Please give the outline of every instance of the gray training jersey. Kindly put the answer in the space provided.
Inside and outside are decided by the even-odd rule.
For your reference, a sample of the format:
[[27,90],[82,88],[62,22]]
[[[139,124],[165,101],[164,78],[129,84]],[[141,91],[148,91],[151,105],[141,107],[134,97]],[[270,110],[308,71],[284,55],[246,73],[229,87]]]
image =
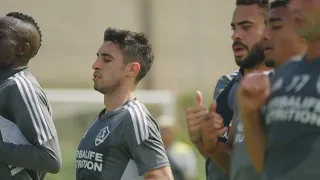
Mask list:
[[[229,178],[228,177],[211,159],[207,159],[206,162],[206,176],[207,180],[226,180]],[[239,71],[235,71],[230,74],[225,75],[220,78],[214,90],[214,99],[217,99],[219,96],[223,91],[236,76],[240,75]],[[232,111],[233,111],[233,107],[235,95],[236,85],[232,85],[231,89],[229,90],[226,105],[230,107],[228,108]],[[228,138],[228,132],[224,133],[220,138],[225,140],[226,142]]]
[[61,165],[61,155],[56,131],[52,119],[52,111],[45,95],[37,81],[29,71],[27,67],[0,71],[0,153],[0,179],[11,180],[40,180],[44,179],[46,172],[58,172]]
[[112,112],[106,112],[102,111],[80,142],[76,155],[76,174],[77,180],[134,180],[143,179],[143,174],[149,171],[163,167],[169,166],[169,162],[166,154],[158,127],[155,121],[146,108],[142,103],[135,99],[126,102],[124,106]]
[[[260,175],[258,173],[255,169],[250,159],[246,146],[244,139],[244,134],[243,123],[240,117],[238,104],[236,100],[235,105],[235,110],[234,112],[236,116],[234,122],[234,140],[233,145],[231,162],[230,171],[230,180],[258,180],[260,179]],[[272,71],[266,71],[265,73],[272,77]],[[239,83],[240,79],[239,77],[237,80],[237,84]]]
[[320,176],[320,86],[320,58],[316,59],[312,62],[307,62],[304,57],[301,61],[293,62],[284,65],[277,69],[271,85],[271,94],[269,99],[262,111],[266,128],[267,140],[263,178],[265,180],[273,179],[282,180],[299,180],[303,179],[310,180],[318,180]]

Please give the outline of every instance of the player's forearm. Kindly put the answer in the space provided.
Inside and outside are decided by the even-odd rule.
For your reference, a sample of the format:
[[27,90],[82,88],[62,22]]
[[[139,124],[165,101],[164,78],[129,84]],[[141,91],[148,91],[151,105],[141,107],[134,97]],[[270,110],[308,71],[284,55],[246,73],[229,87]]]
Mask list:
[[[32,170],[44,172],[54,173],[58,173],[61,167],[61,159],[60,152],[54,152],[54,151],[44,147],[39,147],[31,145],[17,145],[0,141],[0,161],[9,165],[26,168]],[[54,141],[53,139],[49,141]],[[58,149],[60,148],[55,148]]]
[[265,133],[261,119],[260,113],[254,113],[256,114],[252,114],[244,116],[241,118],[245,119],[244,124],[244,135],[247,148],[250,157],[253,164],[257,171],[257,172],[261,173],[263,172],[264,154],[266,142],[266,137]]
[[229,145],[225,143],[220,142],[216,150],[211,157],[212,160],[215,161],[218,166],[227,174],[229,170],[229,168],[231,156],[232,147]]

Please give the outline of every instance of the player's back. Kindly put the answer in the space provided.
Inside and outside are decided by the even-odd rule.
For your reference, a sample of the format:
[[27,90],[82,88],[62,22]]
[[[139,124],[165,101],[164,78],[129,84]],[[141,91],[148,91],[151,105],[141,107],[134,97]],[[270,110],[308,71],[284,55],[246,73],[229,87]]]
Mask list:
[[312,180],[319,179],[320,173],[320,119],[320,60],[318,59],[312,62],[306,62],[304,57],[301,61],[293,62],[287,64],[277,69],[271,85],[271,94],[269,100],[263,108],[263,115],[266,128],[267,141],[263,179],[271,179],[292,180],[305,179]]
[[151,170],[169,165],[168,159],[165,152],[158,127],[156,123],[143,104],[137,100],[128,100],[123,107],[111,112],[102,111],[94,122],[81,141],[78,148],[76,157],[77,169],[77,180],[98,180],[102,179],[115,180],[134,180],[143,179],[143,174]]

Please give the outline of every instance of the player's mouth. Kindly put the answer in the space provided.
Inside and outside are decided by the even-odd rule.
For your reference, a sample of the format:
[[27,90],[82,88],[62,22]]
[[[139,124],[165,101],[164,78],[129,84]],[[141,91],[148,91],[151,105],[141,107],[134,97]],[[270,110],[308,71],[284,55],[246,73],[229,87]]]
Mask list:
[[246,48],[240,45],[235,45],[234,47],[233,45],[234,56],[237,57],[241,57],[245,56],[246,52],[247,52]]
[[98,72],[94,72],[93,75],[93,79],[92,77],[93,81],[94,81],[100,78],[101,78],[101,76]]
[[265,46],[264,49],[264,53],[266,54],[270,53],[273,49],[273,47],[271,46]]

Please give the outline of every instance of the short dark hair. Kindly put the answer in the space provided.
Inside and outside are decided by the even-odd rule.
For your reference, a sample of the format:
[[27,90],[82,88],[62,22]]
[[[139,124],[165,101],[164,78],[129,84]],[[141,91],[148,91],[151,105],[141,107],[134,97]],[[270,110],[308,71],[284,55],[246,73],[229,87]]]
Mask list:
[[272,2],[271,1],[270,8],[271,9],[272,9],[280,7],[287,7],[288,3],[289,5],[289,0],[276,0]]
[[122,30],[109,27],[105,30],[104,35],[104,42],[109,41],[117,45],[122,51],[124,55],[124,57],[125,63],[129,63],[135,61],[137,61],[140,65],[140,71],[137,77],[136,78],[136,85],[142,78],[143,79],[150,69],[153,63],[154,57],[152,50],[152,46],[147,37],[144,33],[138,33],[127,30]]
[[42,33],[40,29],[40,28],[33,17],[30,16],[19,12],[11,12],[5,15],[8,17],[12,17],[20,20],[26,23],[33,25],[37,31],[40,38],[40,41],[38,47],[34,47],[32,50],[31,58],[35,56],[38,52],[41,46],[42,40]]
[[256,5],[260,8],[264,10],[264,15],[266,15],[269,9],[269,0],[236,0],[236,6],[245,5]]

